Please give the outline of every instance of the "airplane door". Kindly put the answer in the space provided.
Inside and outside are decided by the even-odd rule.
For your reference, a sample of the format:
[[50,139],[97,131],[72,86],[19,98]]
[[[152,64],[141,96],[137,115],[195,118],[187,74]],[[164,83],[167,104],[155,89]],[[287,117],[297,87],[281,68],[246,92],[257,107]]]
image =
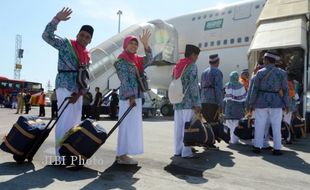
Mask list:
[[234,15],[233,19],[236,20],[246,19],[251,17],[252,4],[245,4],[243,5],[235,6],[234,11]]

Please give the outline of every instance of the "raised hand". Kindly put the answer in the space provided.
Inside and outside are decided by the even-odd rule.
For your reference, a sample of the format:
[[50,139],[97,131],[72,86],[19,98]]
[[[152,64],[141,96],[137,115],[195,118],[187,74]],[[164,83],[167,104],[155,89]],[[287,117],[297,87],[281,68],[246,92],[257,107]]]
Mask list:
[[62,10],[57,13],[55,17],[60,21],[65,21],[71,18],[70,16],[72,12],[72,10],[70,8],[66,7],[65,6]]
[[146,50],[147,48],[148,50],[149,46],[148,42],[151,35],[151,33],[147,28],[145,31],[144,29],[142,35],[139,35],[139,38],[143,45]]

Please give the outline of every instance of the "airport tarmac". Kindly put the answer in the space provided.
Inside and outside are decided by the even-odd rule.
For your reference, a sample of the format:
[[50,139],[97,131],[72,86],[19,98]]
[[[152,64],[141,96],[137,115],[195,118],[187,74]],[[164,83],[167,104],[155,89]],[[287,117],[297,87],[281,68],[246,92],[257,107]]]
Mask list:
[[[284,156],[273,156],[270,151],[264,151],[260,156],[251,152],[251,146],[244,144],[229,146],[223,142],[217,144],[219,150],[205,150],[197,147],[199,159],[183,159],[179,157],[173,157],[173,118],[161,117],[144,119],[144,145],[145,153],[135,157],[139,162],[138,166],[122,166],[114,163],[117,135],[117,130],[87,163],[84,168],[79,169],[74,167],[68,168],[57,167],[49,165],[54,155],[54,130],[36,154],[32,163],[16,164],[12,158],[12,155],[0,150],[0,189],[6,190],[31,189],[87,189],[158,189],[164,190],[169,189],[192,189],[207,189],[226,190],[243,189],[250,190],[254,189],[291,190],[305,190],[310,188],[310,138],[308,133],[308,139],[300,139],[292,145],[283,145]],[[0,108],[0,138],[7,134],[18,117],[12,109]],[[99,123],[108,131],[116,122],[103,117]],[[33,107],[29,115],[37,115],[39,111],[37,107]],[[50,114],[50,108],[46,108],[47,117],[42,119],[48,121]]]

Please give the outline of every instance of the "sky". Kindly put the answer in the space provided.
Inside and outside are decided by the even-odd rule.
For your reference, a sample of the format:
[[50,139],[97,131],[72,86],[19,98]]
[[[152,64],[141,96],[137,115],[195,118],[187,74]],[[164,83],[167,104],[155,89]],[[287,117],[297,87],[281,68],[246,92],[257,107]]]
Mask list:
[[120,10],[124,13],[121,16],[121,30],[125,29],[131,25],[156,19],[160,19],[164,20],[193,12],[204,9],[223,6],[223,5],[237,2],[242,0],[150,0],[146,1],[138,0],[114,0],[110,1],[102,0],[11,0],[2,2],[0,14],[0,31],[1,43],[0,50],[1,54],[0,71],[0,76],[4,76],[10,78],[14,78],[15,54],[15,43],[16,35],[22,35],[22,49],[24,49],[23,57],[21,61],[22,67],[20,75],[20,79],[42,83],[43,87],[47,88],[48,81],[50,81],[51,86],[54,87],[57,71],[58,51],[49,45],[42,39],[41,35],[49,21],[64,7],[70,7],[73,12],[69,21],[60,22],[57,29],[56,34],[61,37],[75,39],[77,33],[82,25],[87,24],[94,26],[94,33],[92,41],[87,47],[89,49],[93,48],[118,33],[118,18],[117,11]]

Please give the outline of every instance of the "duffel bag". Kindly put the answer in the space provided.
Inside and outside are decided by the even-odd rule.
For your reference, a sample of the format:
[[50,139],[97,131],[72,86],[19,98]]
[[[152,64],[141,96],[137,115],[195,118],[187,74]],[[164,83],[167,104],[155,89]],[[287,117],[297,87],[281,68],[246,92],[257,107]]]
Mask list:
[[215,136],[211,127],[209,124],[203,122],[200,116],[194,116],[192,120],[193,121],[186,122],[185,125],[183,142],[185,146],[198,146],[213,145],[215,142]]
[[296,138],[306,138],[306,127],[305,120],[302,118],[295,116],[297,117],[293,117],[291,124],[292,122],[292,130],[293,130],[292,132]]
[[[285,141],[290,141],[291,139],[291,134],[289,124],[284,121],[282,121],[281,124],[281,135],[282,139],[287,140]],[[271,137],[273,137],[272,125],[271,127],[270,125],[269,132]]]
[[210,123],[210,125],[212,128],[216,139],[220,139],[225,141],[228,145],[229,144],[230,138],[230,129],[225,125],[221,122],[212,122],[214,123]]
[[254,138],[254,119],[243,118],[239,120],[239,124],[238,127],[235,128],[234,134],[241,139],[245,140],[249,140]]

